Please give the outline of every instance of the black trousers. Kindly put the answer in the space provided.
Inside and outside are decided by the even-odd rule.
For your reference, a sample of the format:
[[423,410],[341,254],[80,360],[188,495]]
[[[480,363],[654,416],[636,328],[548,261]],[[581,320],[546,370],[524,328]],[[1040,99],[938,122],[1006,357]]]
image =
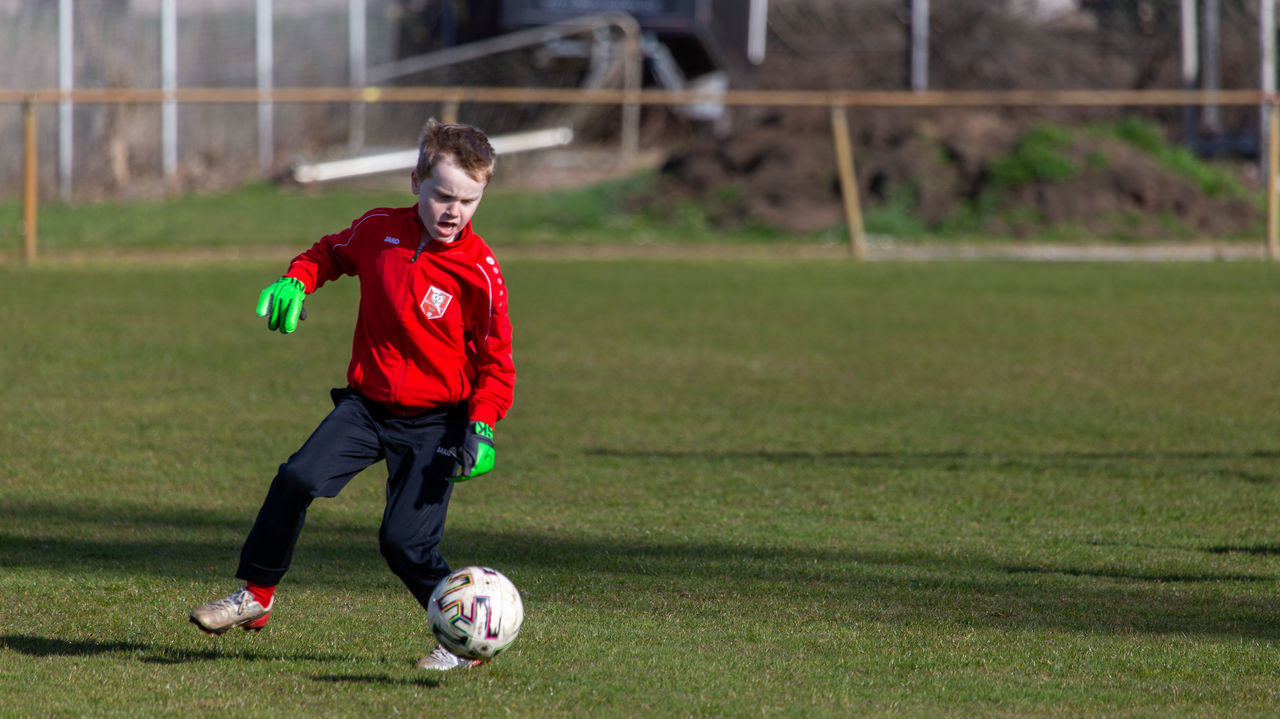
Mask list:
[[424,608],[436,584],[451,571],[438,551],[452,489],[447,477],[454,471],[454,458],[445,451],[460,444],[466,427],[466,405],[446,407],[411,416],[401,416],[349,389],[334,389],[332,395],[335,406],[300,449],[280,466],[242,549],[236,577],[269,587],[278,584],[289,568],[296,542],[304,523],[308,507],[316,497],[336,497],[352,477],[379,460],[385,459],[387,468],[386,504],[379,533],[379,547],[389,566]]

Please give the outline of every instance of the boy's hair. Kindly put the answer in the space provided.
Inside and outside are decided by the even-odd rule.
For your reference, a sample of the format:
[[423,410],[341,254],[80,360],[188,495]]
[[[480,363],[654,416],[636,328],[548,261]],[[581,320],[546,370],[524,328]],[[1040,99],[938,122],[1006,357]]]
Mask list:
[[419,155],[416,170],[419,179],[428,177],[437,163],[444,157],[450,157],[457,166],[474,179],[487,185],[493,175],[495,163],[495,151],[482,131],[470,125],[441,123],[432,117],[425,125],[419,143]]

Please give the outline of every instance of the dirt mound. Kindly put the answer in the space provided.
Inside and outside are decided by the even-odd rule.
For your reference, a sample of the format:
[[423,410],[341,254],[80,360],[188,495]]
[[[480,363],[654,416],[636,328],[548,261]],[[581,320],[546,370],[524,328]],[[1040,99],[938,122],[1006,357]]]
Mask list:
[[697,145],[692,149],[672,155],[662,168],[662,174],[667,180],[668,200],[699,199],[717,226],[731,228],[753,223],[808,232],[837,224],[842,216],[830,138],[804,122],[801,127],[793,127],[780,116],[774,116],[736,132],[730,137]]
[[[1031,129],[997,115],[971,113],[941,121],[922,117],[908,123],[887,115],[863,118],[853,129],[859,192],[866,212],[894,204],[918,219],[922,229],[936,228],[982,211],[984,218],[971,230],[1003,235],[1028,236],[1051,228],[1097,238],[1142,240],[1239,236],[1256,228],[1263,216],[1258,206],[1240,196],[1210,196],[1189,178],[1163,166],[1155,157],[1117,138],[1078,133],[1058,149],[1059,157],[1070,169],[1061,176],[1033,174],[1020,184],[1001,187],[996,177],[998,164],[1015,151]],[[662,167],[664,205],[693,199],[701,204],[717,227],[729,228],[758,225],[804,233],[822,230],[844,222],[831,130],[824,118],[777,114],[722,139],[712,140],[672,155]]]
[[[1071,180],[1054,183],[1036,182],[1009,192],[1003,200],[1008,207],[1031,208],[1043,226],[1077,226],[1091,235],[1141,239],[1168,239],[1172,236],[1206,238],[1236,236],[1246,233],[1263,218],[1254,205],[1242,197],[1210,196],[1191,180],[1164,167],[1153,156],[1114,138],[1075,141],[1068,150],[1073,161],[1086,169]],[[1015,234],[1028,234],[1036,229],[1029,224],[1008,227]]]
[[[913,219],[920,231],[965,222],[971,231],[1023,236],[1053,228],[1087,237],[1142,240],[1228,237],[1255,231],[1263,218],[1260,209],[1237,193],[1208,194],[1189,177],[1128,142],[1085,128],[1128,118],[1136,111],[1115,108],[906,110],[853,108],[849,115],[860,197],[868,214],[889,207]],[[753,224],[806,233],[842,224],[843,216],[830,117],[826,110],[736,109],[717,131],[704,127],[663,164],[659,207],[682,201],[698,201],[718,226],[730,228]],[[1020,16],[993,16],[990,3],[958,0],[935,7],[931,87],[938,89],[1049,89],[1175,87],[1177,69],[1166,29],[1144,33],[1142,27],[1104,32],[1096,25],[1032,23]],[[906,43],[899,3],[860,3],[856,8],[829,0],[783,0],[771,4],[770,56],[755,78],[758,88],[856,89],[905,88]],[[1021,158],[1028,170],[1020,177],[1001,176],[1031,134],[1050,124],[1071,129],[1040,172],[1036,156]],[[1144,109],[1142,119],[1170,138],[1180,135],[1181,108]],[[1101,37],[1127,50],[1115,53],[1099,46]]]

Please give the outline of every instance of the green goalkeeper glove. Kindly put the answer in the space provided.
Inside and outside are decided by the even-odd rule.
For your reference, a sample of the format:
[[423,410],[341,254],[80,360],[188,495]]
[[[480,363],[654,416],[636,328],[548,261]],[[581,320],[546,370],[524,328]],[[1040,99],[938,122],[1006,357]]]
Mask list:
[[268,319],[269,330],[278,330],[283,333],[290,333],[296,330],[300,319],[306,316],[302,306],[306,295],[303,283],[295,278],[283,277],[264,289],[260,295],[257,307],[257,315]]
[[464,481],[484,474],[492,470],[495,462],[495,451],[493,443],[493,427],[483,422],[470,422],[462,445],[454,449],[454,455],[457,460],[454,477],[449,477],[451,481]]

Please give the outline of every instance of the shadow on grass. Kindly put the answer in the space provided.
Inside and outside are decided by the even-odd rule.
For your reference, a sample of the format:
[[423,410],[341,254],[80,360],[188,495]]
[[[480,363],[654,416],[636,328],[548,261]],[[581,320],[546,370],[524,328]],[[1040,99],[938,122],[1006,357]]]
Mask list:
[[[309,653],[281,655],[275,652],[262,653],[242,648],[230,651],[194,650],[158,646],[139,642],[116,641],[73,640],[33,635],[8,634],[0,636],[0,648],[11,650],[30,657],[87,657],[105,655],[120,655],[137,657],[142,663],[169,665],[232,659],[238,661],[276,661],[280,660],[337,663],[348,661],[347,657]],[[412,677],[393,677],[385,674],[321,675],[313,677],[313,681],[340,684],[357,684],[437,688],[442,684],[440,676],[427,674],[422,670],[417,670],[419,675]]]
[[[312,677],[312,681],[337,684],[352,684],[390,686],[411,686],[431,688],[438,688],[443,683],[438,676],[419,676],[411,678],[399,677],[393,677],[382,674],[358,674],[356,675],[323,675]],[[434,670],[415,670],[423,673]]]
[[103,654],[132,653],[143,651],[151,651],[153,647],[139,643],[114,641],[105,642],[78,640],[68,640],[28,635],[0,635],[0,646],[30,656],[44,657],[53,656],[90,656]]
[[[1254,461],[1280,459],[1280,450],[1216,451],[1199,451],[1007,452],[939,451],[932,452],[852,451],[813,452],[772,450],[738,451],[713,451],[623,450],[595,447],[584,452],[589,456],[626,459],[667,460],[744,460],[777,463],[856,463],[868,467],[904,469],[932,468],[939,469],[1006,469],[1024,467],[1088,467],[1100,465],[1131,465],[1144,469],[1154,465]],[[1280,482],[1280,474],[1262,474],[1233,467],[1212,468],[1209,473],[1257,484]]]
[[[773,622],[785,597],[803,596],[808,607],[834,607],[839,621],[873,620],[903,623],[943,620],[968,625],[1015,628],[1052,628],[1091,633],[1187,634],[1280,640],[1280,604],[1250,588],[1277,580],[1273,574],[1142,568],[1143,556],[1135,556],[1132,568],[1081,561],[1062,563],[1047,555],[1015,564],[976,548],[959,553],[943,547],[922,550],[780,545],[766,542],[614,538],[550,530],[493,530],[454,528],[447,532],[444,551],[454,564],[481,563],[501,567],[529,590],[526,601],[570,601],[616,609],[622,600],[635,612],[703,611],[719,597],[732,597],[732,611],[751,621]],[[162,577],[189,582],[207,578],[208,567],[191,557],[221,557],[222,571],[233,565],[241,541],[238,533],[216,532],[217,539],[201,538],[209,527],[225,529],[226,521],[184,511],[168,511],[130,504],[123,513],[104,512],[102,507],[50,501],[0,509],[1,526],[53,527],[61,535],[15,536],[0,533],[0,565],[9,568],[31,567],[44,571]],[[378,553],[371,529],[329,521],[307,527],[290,580],[296,586],[386,586],[390,576]],[[192,661],[226,657],[218,652],[161,652],[152,647],[115,643],[71,642],[11,635],[4,644],[28,653],[144,652],[155,661]],[[1242,551],[1268,555],[1280,549],[1266,545],[1250,548],[1204,547],[1205,554]],[[55,522],[70,515],[85,523],[69,533]],[[556,586],[555,594],[539,596],[543,586]]]
[[1202,574],[1159,572],[1125,571],[1106,569],[1086,569],[1066,567],[1020,566],[1005,566],[1003,570],[1012,574],[1054,574],[1068,576],[1113,579],[1126,581],[1187,584],[1229,582],[1261,582],[1272,583],[1276,581],[1276,577],[1268,575],[1254,575],[1233,573],[1213,574]]
[[738,451],[706,451],[688,452],[661,450],[621,450],[604,448],[586,449],[586,455],[637,459],[642,458],[669,459],[760,459],[773,461],[812,460],[889,461],[911,467],[923,461],[934,465],[940,460],[958,459],[985,462],[1012,460],[1051,462],[1060,460],[1103,461],[1122,460],[1161,461],[1272,459],[1280,458],[1280,450],[1220,451],[1120,451],[1086,452],[1071,451],[1055,452],[997,452],[945,451],[926,452],[862,451],[857,450],[817,452],[764,450]]
[[1253,555],[1258,556],[1276,556],[1280,555],[1280,545],[1219,545],[1206,548],[1206,551],[1215,554],[1231,554],[1236,553]]
[[260,652],[242,647],[226,651],[184,649],[137,642],[114,641],[74,640],[43,636],[6,634],[0,636],[0,646],[27,656],[38,657],[71,656],[82,657],[102,655],[139,655],[139,660],[146,663],[163,664],[174,664],[231,659],[239,661],[276,661],[284,658],[293,661],[331,662],[347,661],[347,657],[309,653],[294,653],[286,656],[276,652]]

